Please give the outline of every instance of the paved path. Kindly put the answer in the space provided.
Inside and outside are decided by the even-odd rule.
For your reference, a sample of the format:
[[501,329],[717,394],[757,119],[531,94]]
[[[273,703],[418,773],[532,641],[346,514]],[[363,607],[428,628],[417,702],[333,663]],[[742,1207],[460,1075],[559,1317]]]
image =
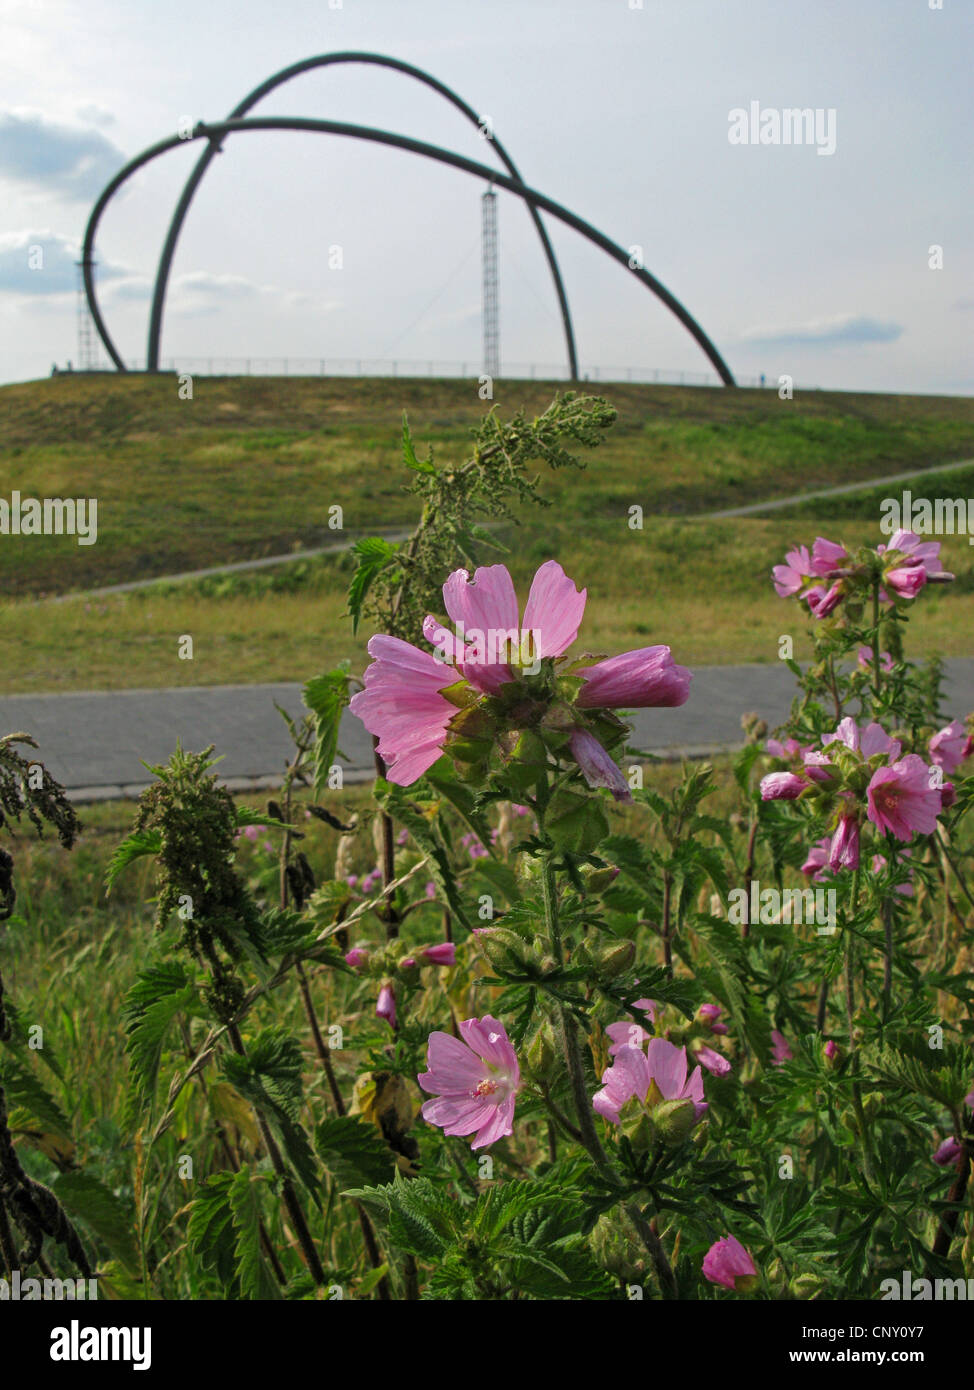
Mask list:
[[[35,600],[40,603],[57,603],[80,597],[96,598],[140,590],[163,584],[174,584],[216,576],[275,567],[348,550],[356,542],[353,537],[315,548],[218,565],[196,570],[119,583],[90,590],[70,592]],[[926,474],[938,475],[974,468],[974,458],[945,464],[915,468],[909,471],[860,481],[702,514],[689,520],[714,520],[762,514],[766,512],[786,509],[813,500],[872,490],[878,487],[906,482]],[[378,535],[395,542],[403,540],[411,533],[407,530],[384,531],[378,530],[361,534]]]
[[[276,701],[293,715],[301,713],[301,686],[284,683],[249,686],[220,686],[163,690],[0,697],[0,733],[29,732],[38,740],[40,756],[77,802],[135,796],[152,779],[140,762],[164,763],[178,742],[194,752],[212,743],[224,757],[218,770],[234,791],[279,784],[290,746],[285,724],[274,707]],[[794,694],[794,678],[784,665],[754,665],[696,668],[689,702],[682,708],[638,711],[634,717],[633,746],[665,757],[705,755],[742,744],[740,714],[754,710],[772,726],[784,721]],[[372,774],[371,741],[360,722],[347,714],[341,727],[340,748],[349,760],[346,781],[366,781]],[[962,717],[974,707],[974,657],[947,661],[946,706],[949,717]]]
[[904,483],[925,475],[939,475],[968,470],[974,467],[974,459],[967,459],[864,480],[782,498],[773,499],[708,513],[694,519],[700,520],[723,519],[762,514],[766,512],[786,509],[809,501],[874,490],[880,487]]

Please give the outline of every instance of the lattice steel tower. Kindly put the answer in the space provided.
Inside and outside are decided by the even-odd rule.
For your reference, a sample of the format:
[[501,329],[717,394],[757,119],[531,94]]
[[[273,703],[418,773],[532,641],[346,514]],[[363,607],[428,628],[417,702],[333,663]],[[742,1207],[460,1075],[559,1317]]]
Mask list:
[[84,280],[84,260],[75,263],[78,269],[77,315],[77,339],[78,371],[93,371],[98,369],[99,358],[94,326],[86,296]]
[[490,187],[482,196],[482,248],[483,270],[482,312],[483,328],[483,372],[493,379],[500,376],[497,232],[497,196]]

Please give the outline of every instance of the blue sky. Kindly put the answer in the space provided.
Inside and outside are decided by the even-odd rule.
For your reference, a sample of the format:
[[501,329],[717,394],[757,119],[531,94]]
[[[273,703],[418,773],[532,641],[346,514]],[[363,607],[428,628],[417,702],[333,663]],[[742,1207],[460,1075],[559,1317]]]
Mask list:
[[[220,119],[261,79],[299,58],[344,48],[382,52],[427,68],[491,120],[526,179],[626,246],[641,245],[646,265],[691,310],[740,376],[791,374],[800,386],[974,394],[972,199],[974,8],[967,0],[782,0],[348,0],[166,0],[0,0],[0,381],[34,378],[76,356],[74,267],[92,200],[124,161],[189,118]],[[322,135],[263,133],[229,140],[196,198],[178,250],[163,337],[163,356],[275,356],[480,362],[480,182],[404,153]],[[625,272],[567,228],[548,222],[569,292],[582,364],[704,371],[708,362],[672,317]],[[104,219],[97,247],[105,316],[126,357],[144,358],[149,288],[171,207],[200,147],[178,150],[135,176]],[[400,74],[346,66],[304,76],[265,99],[258,112],[326,117],[396,130],[491,162],[484,140],[440,98]],[[499,194],[501,363],[564,362],[557,303],[528,216],[515,198]],[[813,144],[731,144],[731,111],[800,108],[834,111],[835,153],[820,155]],[[342,246],[342,269],[329,268],[328,247]],[[942,246],[943,269],[930,269],[930,246]]]

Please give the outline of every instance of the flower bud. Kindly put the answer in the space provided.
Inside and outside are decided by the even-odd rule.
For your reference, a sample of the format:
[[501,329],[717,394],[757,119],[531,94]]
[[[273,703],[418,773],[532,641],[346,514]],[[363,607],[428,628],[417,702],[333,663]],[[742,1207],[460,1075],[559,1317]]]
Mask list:
[[538,964],[528,943],[514,931],[499,926],[481,935],[481,944],[488,961],[497,970],[506,974],[537,976],[539,969]]
[[606,890],[619,875],[619,869],[613,866],[609,866],[601,869],[592,869],[583,876],[587,892],[594,894],[599,894]]
[[794,1277],[789,1284],[789,1291],[794,1299],[806,1301],[813,1299],[827,1288],[827,1281],[821,1276],[812,1272],[807,1272]]
[[616,978],[630,969],[634,962],[636,953],[635,944],[631,941],[623,939],[600,941],[586,936],[572,954],[572,965],[590,968],[600,982],[607,982]]
[[396,1003],[393,986],[390,981],[386,981],[381,987],[376,1006],[376,1016],[385,1020],[394,1031],[397,1026]]
[[448,967],[456,965],[456,950],[454,942],[444,942],[423,948],[419,953],[421,961],[435,965]]
[[656,1107],[653,1113],[654,1122],[660,1136],[667,1145],[675,1146],[684,1143],[697,1124],[696,1108],[692,1099],[686,1098],[676,1100],[664,1101]]
[[538,1029],[527,1049],[527,1062],[532,1074],[540,1080],[550,1080],[563,1069],[560,1061],[555,1043],[554,1033],[550,1022],[545,1021]]

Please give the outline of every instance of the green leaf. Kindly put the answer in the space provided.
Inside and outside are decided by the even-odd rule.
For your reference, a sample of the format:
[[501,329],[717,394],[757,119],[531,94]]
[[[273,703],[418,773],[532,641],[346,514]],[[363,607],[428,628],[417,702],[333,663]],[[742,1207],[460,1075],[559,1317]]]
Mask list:
[[63,1083],[65,1079],[63,1069],[57,1054],[45,1034],[42,1047],[31,1047],[31,1038],[30,1027],[22,1020],[19,1010],[8,996],[3,999],[3,1005],[10,1028],[10,1035],[5,1044],[8,1048],[22,1049],[39,1060]]
[[160,854],[162,847],[162,836],[159,830],[133,831],[116,849],[109,864],[105,879],[106,892],[110,893],[120,874],[138,858]]
[[407,829],[414,840],[426,854],[431,875],[454,915],[468,930],[472,929],[448,856],[430,824],[401,789],[381,779],[377,779],[375,785],[375,798],[385,811]]
[[314,775],[313,792],[316,798],[326,789],[329,770],[334,764],[338,742],[339,727],[343,710],[348,701],[348,684],[350,661],[344,660],[336,668],[307,682],[303,690],[303,701],[315,717]]
[[344,1188],[360,1183],[371,1186],[392,1182],[395,1170],[395,1156],[375,1127],[354,1116],[328,1117],[318,1125],[315,1131],[315,1146],[339,1187]]
[[144,1102],[153,1100],[159,1067],[167,1036],[174,1019],[180,1011],[190,1011],[196,1000],[196,988],[182,963],[166,962],[151,966],[140,974],[126,996],[122,1010],[126,1031],[126,1046],[138,1096]]
[[551,798],[544,817],[544,829],[559,851],[583,855],[593,853],[609,834],[608,820],[601,801],[596,797],[561,789]]
[[298,952],[311,946],[317,938],[318,928],[297,910],[274,907],[262,913],[259,935],[261,951],[265,957],[272,958]]
[[209,1177],[192,1205],[187,1228],[187,1238],[191,1252],[205,1267],[214,1269],[224,1284],[228,1285],[233,1277],[234,1267],[233,1213],[230,1204],[230,1191],[235,1175],[228,1172],[221,1172]]
[[353,633],[357,632],[365,599],[375,579],[397,553],[399,546],[379,537],[367,537],[356,541],[352,548],[357,564],[348,592],[347,601],[349,614],[353,621]]
[[138,1272],[140,1266],[134,1232],[135,1226],[135,1211],[130,1204],[117,1196],[99,1179],[89,1172],[76,1170],[59,1174],[52,1185],[52,1189],[69,1215],[88,1226],[92,1232],[103,1240],[113,1255],[121,1261],[130,1272]]
[[263,1030],[249,1045],[246,1057],[228,1053],[223,1060],[223,1071],[226,1078],[265,1118],[279,1139],[287,1157],[312,1198],[319,1206],[321,1201],[320,1182],[312,1148],[301,1121],[303,1056],[299,1043],[280,1027]]
[[444,756],[425,775],[425,780],[449,801],[485,847],[490,848],[490,824],[482,810],[477,807],[477,794],[471,787],[457,779],[453,772],[453,764]]
[[234,1251],[241,1299],[274,1300],[280,1297],[278,1285],[267,1268],[260,1247],[260,1219],[259,1186],[269,1180],[265,1175],[252,1175],[248,1166],[243,1165],[229,1186],[228,1199],[233,1218],[233,1226],[236,1236]]
[[413,446],[406,413],[404,410],[403,414],[402,437],[402,444],[403,458],[406,465],[414,471],[436,476],[437,470],[431,459],[422,461],[418,459]]
[[33,1068],[24,1065],[18,1058],[7,1053],[0,1058],[0,1082],[6,1090],[9,1106],[21,1108],[41,1123],[47,1132],[52,1132],[68,1140],[72,1139],[70,1124],[61,1107],[42,1084]]

